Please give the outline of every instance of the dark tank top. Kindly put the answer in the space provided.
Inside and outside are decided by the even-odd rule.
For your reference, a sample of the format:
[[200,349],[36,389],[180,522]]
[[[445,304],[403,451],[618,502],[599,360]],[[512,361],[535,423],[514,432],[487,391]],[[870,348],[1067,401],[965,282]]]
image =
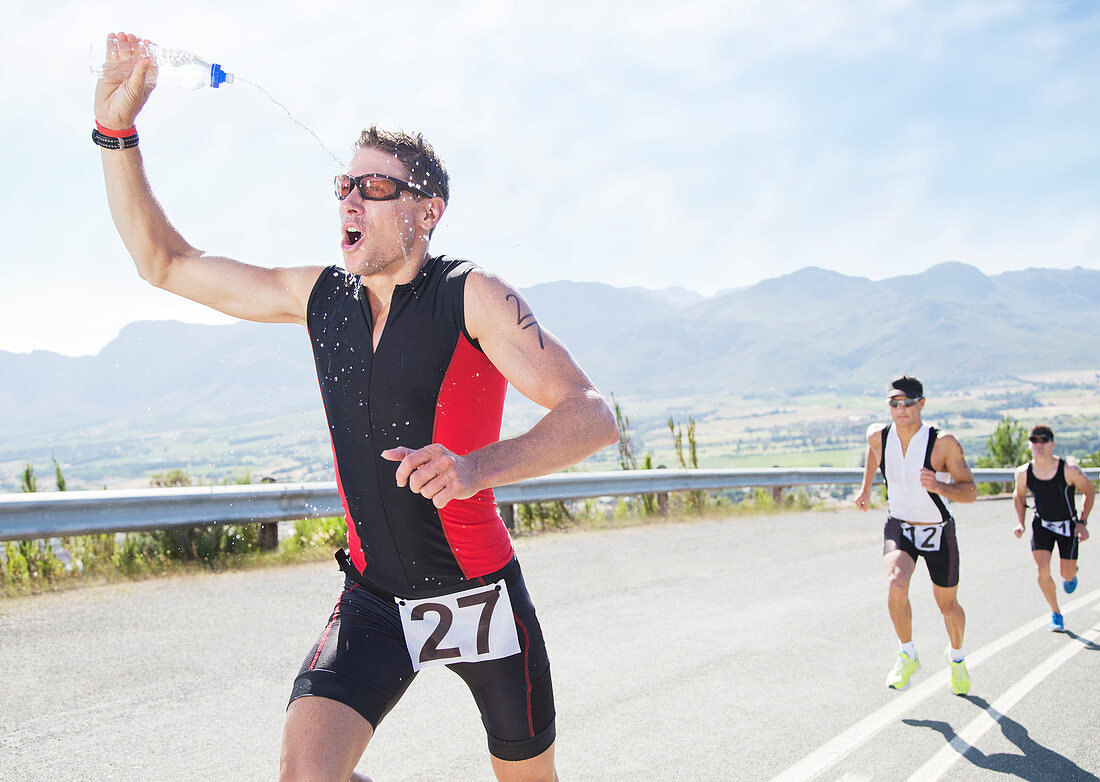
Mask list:
[[321,272],[307,306],[307,323],[332,442],[337,483],[344,506],[351,562],[365,579],[394,594],[411,597],[429,596],[461,588],[468,582],[501,570],[510,563],[515,553],[490,488],[437,509],[429,499],[395,483],[397,463],[383,459],[380,452],[400,445],[415,449],[437,442],[460,456],[498,440],[507,382],[466,331],[463,306],[466,277],[475,264],[442,256],[431,258],[412,282],[394,287],[389,313],[376,351],[373,347],[371,307],[357,277],[334,265]]
[[1043,520],[1056,521],[1076,519],[1075,500],[1075,487],[1065,481],[1065,459],[1059,458],[1055,475],[1049,480],[1038,479],[1034,474],[1031,461],[1027,468],[1027,487],[1033,494],[1036,514]]

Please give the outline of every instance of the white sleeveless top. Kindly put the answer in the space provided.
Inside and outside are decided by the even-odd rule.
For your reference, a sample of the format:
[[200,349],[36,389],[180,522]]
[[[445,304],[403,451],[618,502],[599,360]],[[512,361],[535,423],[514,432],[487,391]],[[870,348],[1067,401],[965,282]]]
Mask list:
[[[885,446],[886,476],[888,488],[889,515],[900,520],[913,523],[938,523],[943,520],[940,512],[927,491],[920,485],[920,472],[923,467],[929,434],[929,424],[923,423],[911,439],[903,456],[896,425],[890,425]],[[936,478],[942,482],[952,482],[951,474],[937,471]],[[950,514],[950,503],[945,496],[939,496]]]

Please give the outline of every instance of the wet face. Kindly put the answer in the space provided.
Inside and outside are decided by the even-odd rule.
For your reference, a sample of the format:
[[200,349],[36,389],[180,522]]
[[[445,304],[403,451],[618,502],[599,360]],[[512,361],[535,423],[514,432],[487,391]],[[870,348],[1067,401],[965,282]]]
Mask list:
[[[397,199],[377,201],[362,198],[356,187],[339,203],[340,229],[340,244],[346,268],[353,274],[368,275],[401,268],[406,265],[419,262],[426,251],[427,231],[423,229],[422,222],[425,203],[431,201],[402,190]],[[409,175],[401,162],[391,154],[377,149],[360,149],[355,152],[347,173],[353,176],[365,174],[384,174],[406,181]]]

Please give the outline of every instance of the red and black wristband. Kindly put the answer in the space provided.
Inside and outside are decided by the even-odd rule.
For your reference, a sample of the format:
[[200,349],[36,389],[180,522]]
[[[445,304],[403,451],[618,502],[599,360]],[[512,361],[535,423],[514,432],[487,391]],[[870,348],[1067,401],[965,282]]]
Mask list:
[[96,121],[92,134],[92,139],[95,144],[106,149],[126,149],[138,146],[138,135],[135,127],[120,131],[107,128]]

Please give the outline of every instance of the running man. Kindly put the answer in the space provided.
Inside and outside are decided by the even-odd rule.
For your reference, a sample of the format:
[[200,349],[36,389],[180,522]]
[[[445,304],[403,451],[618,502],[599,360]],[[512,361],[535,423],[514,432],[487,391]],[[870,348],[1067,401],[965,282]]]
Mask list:
[[[541,327],[517,289],[469,262],[428,253],[429,238],[448,205],[449,175],[423,137],[369,129],[360,136],[348,172],[335,177],[342,265],[272,268],[250,265],[194,249],[169,222],[146,180],[134,122],[153,90],[146,77],[155,66],[140,50],[138,38],[121,33],[108,39],[108,67],[96,87],[94,110],[111,214],[141,277],[159,287],[242,319],[300,324],[308,330],[332,441],[337,481],[345,508],[350,552],[337,555],[346,580],[333,612],[299,670],[286,714],[281,757],[281,780],[365,780],[354,771],[375,730],[423,666],[447,665],[468,684],[483,718],[493,770],[499,780],[554,780],[555,712],[548,659],[541,631],[505,526],[496,510],[492,487],[560,470],[617,441],[616,422],[606,403],[557,339]],[[499,438],[507,382],[549,411],[529,432],[500,442]]]
[[[1075,591],[1078,581],[1078,543],[1088,539],[1087,521],[1095,499],[1096,489],[1077,465],[1054,455],[1054,436],[1050,426],[1038,425],[1030,431],[1029,443],[1033,459],[1015,470],[1014,504],[1018,523],[1012,532],[1019,538],[1025,533],[1026,498],[1029,490],[1034,498],[1035,513],[1032,522],[1031,548],[1037,568],[1038,585],[1052,611],[1049,630],[1064,633],[1064,619],[1057,601],[1057,590],[1050,572],[1050,565],[1055,543],[1058,548],[1063,586],[1067,594]],[[1081,515],[1077,515],[1074,490],[1080,490],[1084,496]]]
[[959,554],[954,520],[950,512],[950,502],[972,503],[976,498],[976,484],[961,447],[954,436],[923,423],[921,417],[925,402],[922,384],[915,377],[901,376],[892,381],[888,394],[892,424],[872,424],[867,431],[868,444],[863,482],[855,503],[860,510],[867,511],[874,472],[881,468],[888,491],[889,509],[884,531],[884,560],[888,581],[888,609],[901,646],[896,661],[885,682],[888,687],[904,691],[921,664],[912,636],[912,613],[908,589],[918,558],[924,558],[933,586],[933,593],[945,623],[949,639],[947,653],[952,691],[963,696],[970,690],[970,678],[964,662],[963,644],[966,616],[956,597],[959,579]]

